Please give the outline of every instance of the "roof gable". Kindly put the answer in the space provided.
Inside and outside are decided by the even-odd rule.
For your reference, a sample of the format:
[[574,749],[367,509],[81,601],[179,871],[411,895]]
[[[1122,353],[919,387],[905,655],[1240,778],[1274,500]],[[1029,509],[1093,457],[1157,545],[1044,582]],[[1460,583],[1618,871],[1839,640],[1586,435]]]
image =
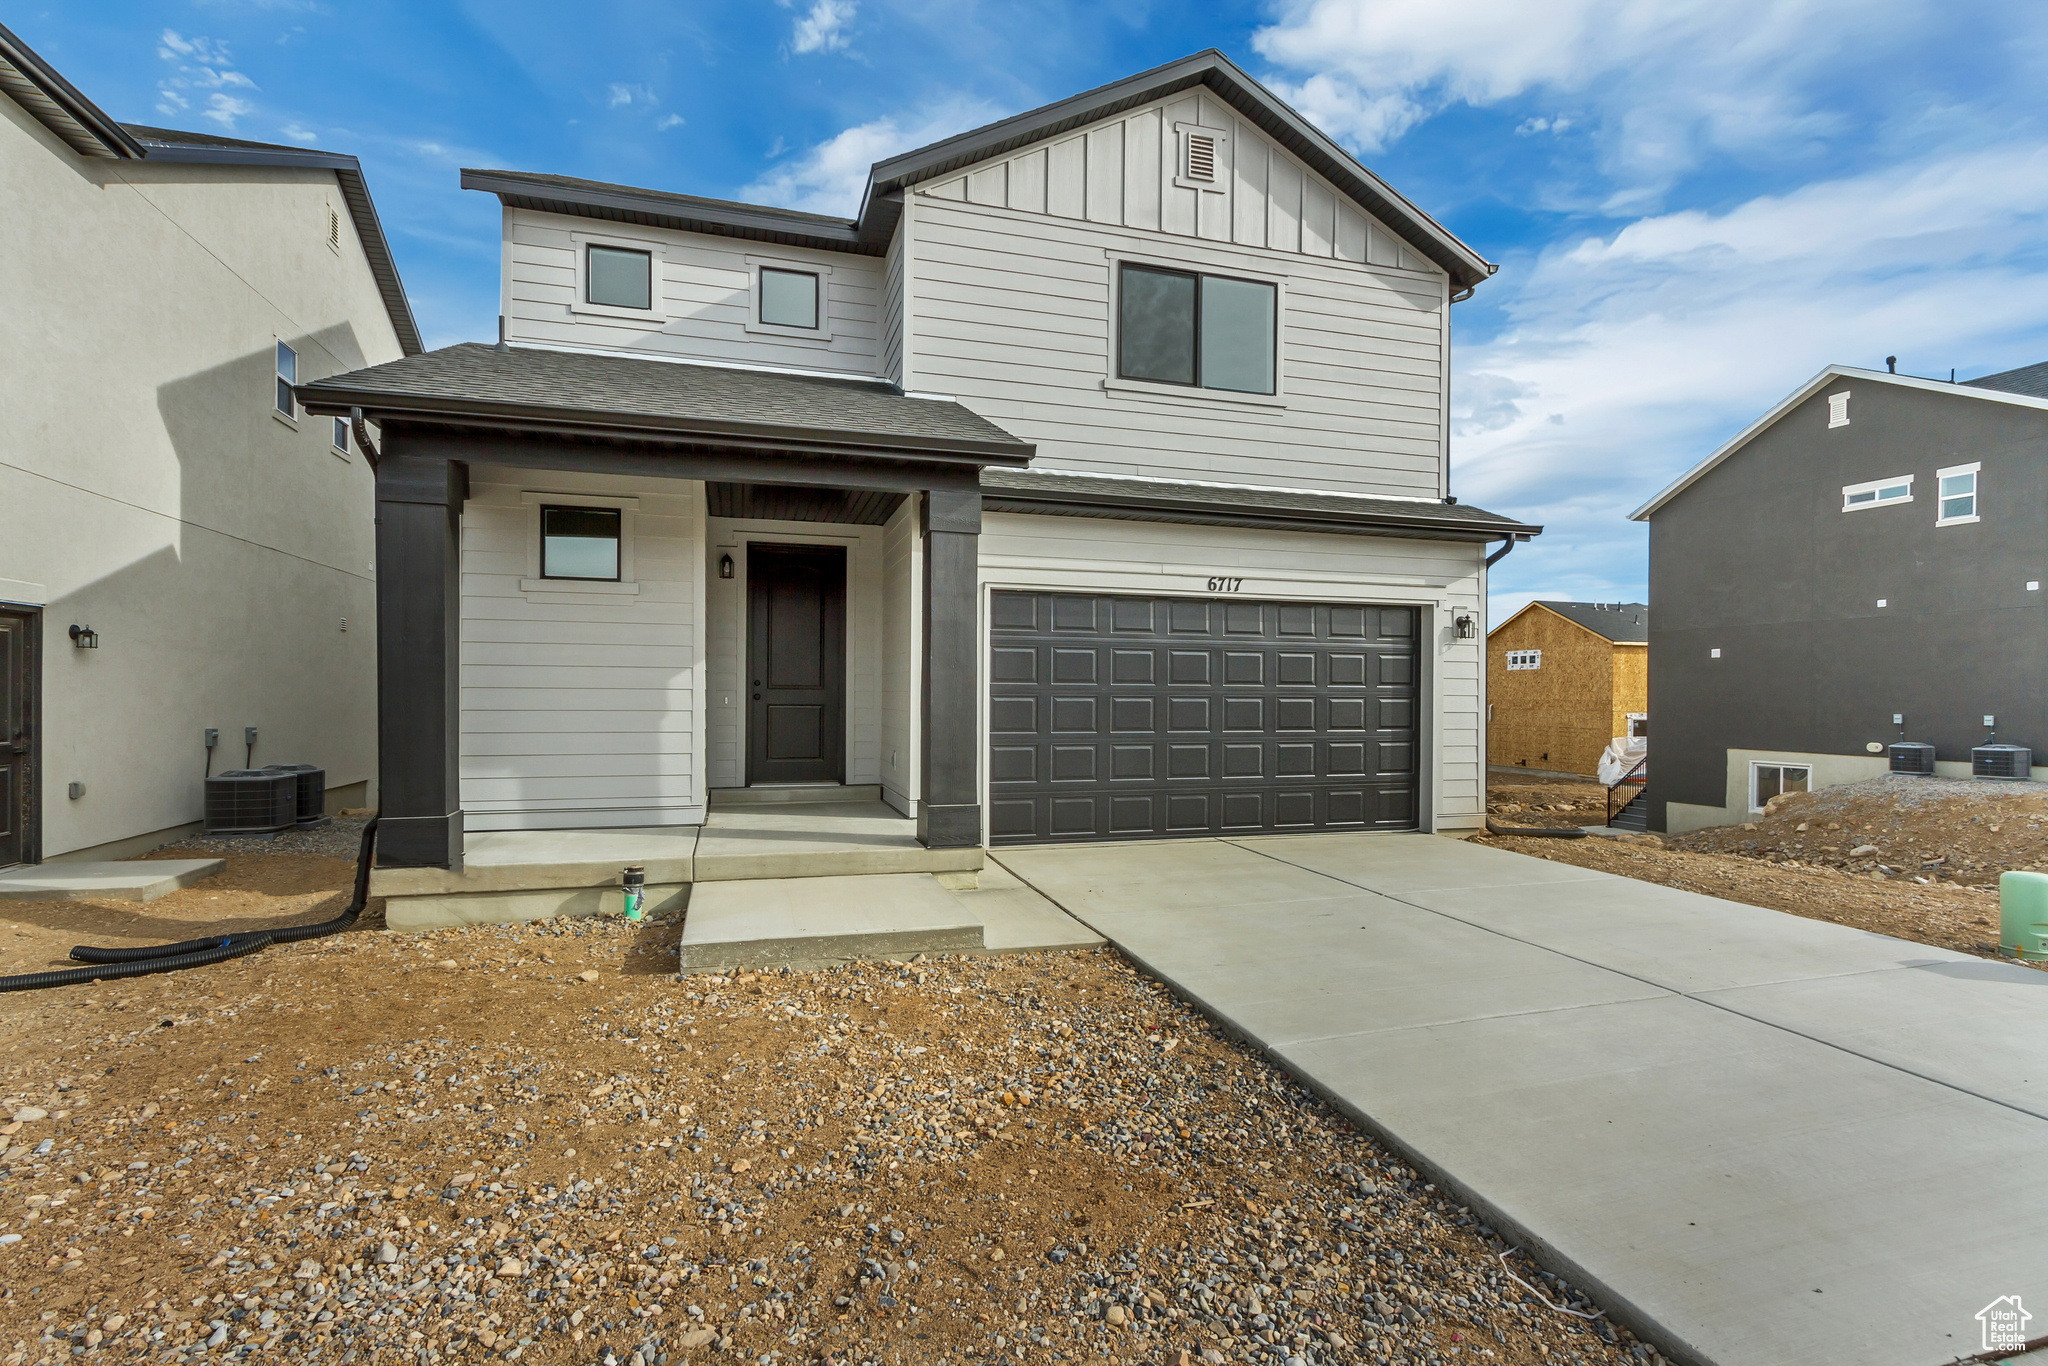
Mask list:
[[1535,609],[1541,609],[1610,644],[1623,645],[1646,644],[1648,635],[1648,609],[1646,604],[1542,601],[1538,600],[1529,603],[1488,633],[1490,639]]

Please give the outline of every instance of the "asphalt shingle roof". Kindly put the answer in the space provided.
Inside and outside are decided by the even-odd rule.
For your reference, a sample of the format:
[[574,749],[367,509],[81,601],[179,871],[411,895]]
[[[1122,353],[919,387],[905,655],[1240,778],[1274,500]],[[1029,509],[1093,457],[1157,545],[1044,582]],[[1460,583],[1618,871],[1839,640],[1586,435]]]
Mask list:
[[2048,398],[2048,361],[1962,382],[1968,386],[1991,389],[2038,398]]
[[1615,643],[1648,643],[1648,610],[1645,603],[1600,603],[1539,601],[1539,605],[1589,629]]
[[1164,514],[1205,509],[1228,510],[1242,514],[1271,513],[1275,518],[1357,523],[1362,530],[1375,526],[1439,527],[1447,531],[1537,532],[1538,528],[1468,505],[1404,499],[1375,498],[1341,493],[1160,480],[1042,470],[984,469],[981,478],[985,505],[995,510],[1032,508],[1043,511],[1061,503],[1107,511],[1118,508]]
[[986,454],[1009,460],[1028,459],[1034,448],[954,401],[907,398],[883,382],[821,378],[625,357],[467,343],[300,385],[301,401],[316,412],[358,405],[374,415],[509,417],[528,413],[600,427],[707,434],[775,429],[880,446],[898,445]]

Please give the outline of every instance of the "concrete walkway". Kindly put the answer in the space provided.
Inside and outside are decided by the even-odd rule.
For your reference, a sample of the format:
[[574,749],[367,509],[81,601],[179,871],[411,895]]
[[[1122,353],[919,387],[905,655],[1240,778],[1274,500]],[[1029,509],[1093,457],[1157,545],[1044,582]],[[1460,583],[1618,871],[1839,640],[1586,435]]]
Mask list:
[[1501,1229],[1679,1360],[1727,1366],[1936,1366],[1980,1351],[1979,1309],[2016,1293],[2037,1316],[2048,1315],[2048,974],[1434,836],[1318,835],[998,850],[993,857],[1397,1146]]

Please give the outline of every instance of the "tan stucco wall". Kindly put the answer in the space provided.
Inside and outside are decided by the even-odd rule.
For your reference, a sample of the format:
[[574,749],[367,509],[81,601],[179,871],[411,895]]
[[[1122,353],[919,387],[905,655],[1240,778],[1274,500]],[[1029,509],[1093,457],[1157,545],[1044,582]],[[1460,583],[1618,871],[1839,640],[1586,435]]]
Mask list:
[[[1600,754],[1620,729],[1614,728],[1614,717],[1625,710],[1617,699],[1615,649],[1606,639],[1539,606],[1525,611],[1492,632],[1487,641],[1487,699],[1492,714],[1488,730],[1488,764],[1591,775],[1596,773]],[[1508,670],[1505,662],[1509,651],[1542,650],[1540,669]]]
[[[275,339],[297,347],[302,382],[401,354],[332,174],[80,159],[9,100],[0,99],[0,217],[8,233],[0,271],[0,581],[0,600],[44,600],[42,827],[45,858],[183,824],[201,815],[204,727],[220,728],[215,770],[243,764],[242,728],[260,727],[255,762],[310,762],[325,767],[330,788],[374,778],[375,663],[372,476],[359,455],[333,454],[329,420],[301,416],[296,430],[273,417]],[[65,628],[78,621],[99,631],[99,650],[72,649]],[[327,206],[341,210],[342,251],[327,247]],[[87,785],[83,799],[66,798],[71,781]]]

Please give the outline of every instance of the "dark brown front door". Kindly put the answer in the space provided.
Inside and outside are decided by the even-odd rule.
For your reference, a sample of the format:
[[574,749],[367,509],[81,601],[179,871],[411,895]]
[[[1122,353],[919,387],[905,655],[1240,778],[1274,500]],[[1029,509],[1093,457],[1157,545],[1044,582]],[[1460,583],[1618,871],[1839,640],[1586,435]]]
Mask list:
[[34,837],[39,779],[35,766],[34,652],[36,616],[23,610],[0,607],[0,868],[38,858]]
[[843,547],[752,545],[748,549],[749,617],[748,669],[749,695],[748,783],[843,782],[846,554]]

